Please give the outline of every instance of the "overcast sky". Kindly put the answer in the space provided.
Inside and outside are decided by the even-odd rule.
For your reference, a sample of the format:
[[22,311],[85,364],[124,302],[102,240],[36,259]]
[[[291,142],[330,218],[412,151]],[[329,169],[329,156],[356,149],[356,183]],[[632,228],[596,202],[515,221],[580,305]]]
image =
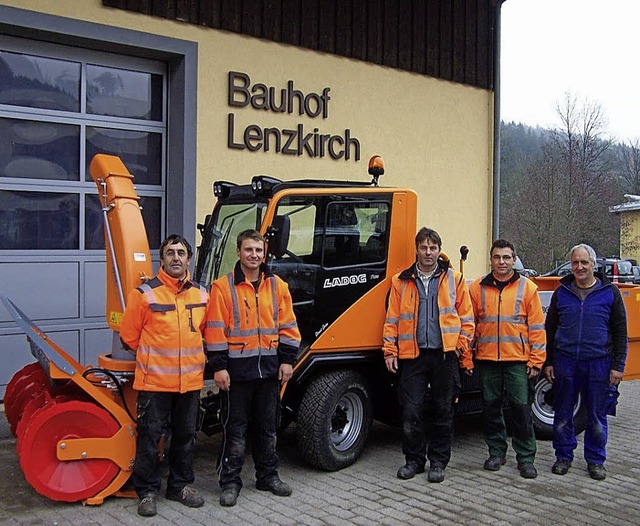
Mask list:
[[607,129],[610,137],[623,141],[640,137],[640,69],[638,55],[640,51],[640,0],[508,0],[502,5],[501,74],[501,120],[551,127],[560,125],[554,109],[556,104],[564,99],[565,92],[569,92],[584,100],[600,103],[608,120]]

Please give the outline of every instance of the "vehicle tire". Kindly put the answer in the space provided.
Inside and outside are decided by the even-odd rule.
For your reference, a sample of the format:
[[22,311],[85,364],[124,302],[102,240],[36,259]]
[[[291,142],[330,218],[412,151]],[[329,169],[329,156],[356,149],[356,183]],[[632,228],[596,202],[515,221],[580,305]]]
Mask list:
[[[532,405],[533,423],[535,432],[537,439],[546,440],[552,439],[553,433],[553,420],[554,416],[553,403],[554,401],[553,384],[541,375],[534,387],[533,400]],[[578,399],[574,409],[574,424],[576,435],[582,433],[586,427],[587,417],[586,408],[582,402],[581,396],[578,394]]]
[[299,408],[296,429],[298,448],[307,462],[315,467],[328,471],[337,471],[354,463],[363,452],[372,423],[372,406],[370,393],[367,383],[361,374],[350,370],[340,370],[326,373],[319,376],[310,383],[303,396]]

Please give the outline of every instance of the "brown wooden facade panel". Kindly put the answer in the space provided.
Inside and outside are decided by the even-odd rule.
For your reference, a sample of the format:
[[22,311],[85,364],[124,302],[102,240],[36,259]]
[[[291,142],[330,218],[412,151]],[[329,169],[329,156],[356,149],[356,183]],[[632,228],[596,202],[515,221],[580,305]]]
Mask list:
[[102,5],[210,27],[330,53],[484,88],[493,89],[495,5],[498,0],[104,0]]

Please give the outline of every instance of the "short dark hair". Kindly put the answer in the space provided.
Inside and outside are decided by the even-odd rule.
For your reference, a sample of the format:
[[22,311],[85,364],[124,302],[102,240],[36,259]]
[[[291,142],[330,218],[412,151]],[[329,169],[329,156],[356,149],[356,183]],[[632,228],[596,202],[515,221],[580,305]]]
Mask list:
[[260,241],[265,243],[265,238],[257,230],[253,229],[248,229],[239,233],[237,237],[237,249],[240,249],[244,240],[249,239],[256,241]]
[[496,239],[492,244],[490,251],[490,255],[492,255],[494,250],[494,249],[498,248],[499,249],[507,248],[511,249],[512,252],[514,257],[515,258],[517,254],[514,245],[510,241],[503,239]]
[[171,234],[163,241],[160,247],[159,254],[162,259],[164,250],[168,245],[180,244],[180,243],[184,245],[187,251],[188,258],[190,259],[193,255],[193,251],[191,246],[187,240],[183,236],[176,234]]
[[439,249],[441,249],[442,241],[440,236],[437,231],[426,227],[422,227],[417,233],[415,237],[415,241],[416,249],[424,240],[428,240],[433,243],[437,244]]

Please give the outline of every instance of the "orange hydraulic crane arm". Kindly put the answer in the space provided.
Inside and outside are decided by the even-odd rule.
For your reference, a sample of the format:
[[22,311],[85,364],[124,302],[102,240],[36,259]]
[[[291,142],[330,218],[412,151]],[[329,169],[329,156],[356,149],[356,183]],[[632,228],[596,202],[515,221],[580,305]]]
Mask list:
[[90,172],[97,186],[104,219],[107,260],[106,287],[107,292],[106,319],[111,329],[118,332],[128,293],[153,275],[149,246],[138,200],[133,184],[133,178],[119,157],[101,154],[97,154],[90,163]]

